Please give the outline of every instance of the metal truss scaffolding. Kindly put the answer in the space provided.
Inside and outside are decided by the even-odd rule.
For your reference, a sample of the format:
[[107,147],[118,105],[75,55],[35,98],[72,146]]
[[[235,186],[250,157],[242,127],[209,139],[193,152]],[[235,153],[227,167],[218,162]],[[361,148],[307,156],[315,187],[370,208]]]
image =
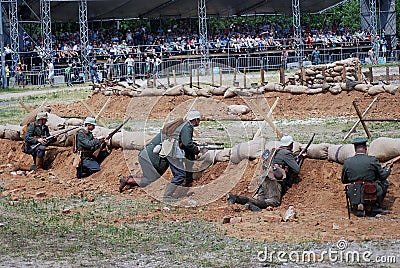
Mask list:
[[79,18],[80,32],[81,52],[81,61],[83,69],[84,69],[85,77],[88,77],[88,65],[89,61],[88,56],[88,33],[87,12],[87,0],[81,0],[79,3]]
[[10,47],[12,51],[12,69],[15,70],[17,65],[19,61],[19,50],[20,52],[19,45],[19,38],[18,17],[17,13],[18,7],[18,5],[17,0],[11,0],[10,3],[9,22],[10,20],[10,35],[11,43]]
[[202,56],[201,59],[201,68],[208,69],[209,57],[209,46],[207,28],[207,23],[206,4],[206,0],[198,0],[198,11],[199,29],[199,33],[200,51]]
[[41,12],[41,16],[42,22],[41,20],[42,34],[43,40],[44,58],[49,59],[52,57],[52,44],[51,23],[51,17],[50,8],[51,0],[40,0]]
[[300,66],[304,65],[303,64],[303,62],[304,48],[302,42],[301,24],[300,17],[301,13],[300,12],[300,0],[292,0],[292,4],[293,22],[294,31],[295,49],[295,55],[298,61]]
[[371,46],[376,49],[375,50],[376,54],[379,55],[379,43],[377,31],[377,16],[376,11],[377,13],[376,6],[376,0],[370,0],[370,26],[371,42]]

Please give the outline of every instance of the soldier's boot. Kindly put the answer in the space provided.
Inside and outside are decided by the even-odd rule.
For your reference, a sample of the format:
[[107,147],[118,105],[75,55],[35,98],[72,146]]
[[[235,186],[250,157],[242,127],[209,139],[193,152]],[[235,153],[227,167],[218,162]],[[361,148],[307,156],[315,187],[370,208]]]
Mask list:
[[228,204],[235,204],[235,203],[239,204],[244,205],[249,202],[249,198],[245,196],[241,196],[232,194],[228,194],[227,196]]
[[165,190],[163,198],[163,202],[168,203],[172,203],[176,201],[177,201],[174,197],[173,199],[173,195],[178,186],[177,185],[172,183],[168,183]]
[[254,212],[261,212],[262,210],[261,208],[250,202],[249,202],[245,204],[245,208]]
[[119,180],[120,181],[119,192],[121,193],[125,187],[125,186],[129,185],[130,186],[139,186],[140,180],[140,178],[135,178],[131,175],[130,174],[127,178],[123,177],[120,177]]
[[42,158],[37,158],[36,161],[36,171],[42,170],[43,169],[43,165],[44,159]]

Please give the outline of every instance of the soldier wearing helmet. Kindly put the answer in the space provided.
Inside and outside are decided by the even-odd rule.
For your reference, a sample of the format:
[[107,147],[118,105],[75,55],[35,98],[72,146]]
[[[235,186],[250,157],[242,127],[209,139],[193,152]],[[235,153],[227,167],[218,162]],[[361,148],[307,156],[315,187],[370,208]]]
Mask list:
[[257,212],[270,206],[275,207],[280,206],[282,197],[288,188],[292,185],[294,177],[298,175],[300,167],[293,154],[293,145],[294,141],[292,137],[286,134],[280,139],[280,147],[277,149],[272,161],[273,165],[271,169],[275,171],[273,172],[269,169],[264,172],[261,179],[263,182],[259,190],[257,199],[245,196],[240,196],[232,194],[227,195],[228,204],[238,204],[245,205],[247,209]]
[[96,119],[90,116],[85,119],[84,124],[84,128],[80,129],[77,133],[76,138],[76,147],[77,151],[81,154],[81,162],[77,168],[77,178],[82,178],[90,175],[96,172],[100,171],[100,163],[110,154],[106,151],[102,151],[96,156],[92,155],[101,145],[104,140],[109,146],[109,140],[105,140],[105,136],[94,137],[92,132],[96,126]]
[[[24,152],[32,155],[34,163],[30,169],[31,171],[35,171],[43,168],[46,147],[48,143],[54,142],[57,138],[58,135],[53,135],[53,138],[45,139],[50,136],[49,129],[47,125],[48,116],[47,112],[39,112],[36,117],[36,121],[34,123],[30,123],[27,129],[26,133],[24,137],[25,144],[25,148]],[[38,146],[34,145],[41,144]],[[33,148],[31,147],[36,146]]]

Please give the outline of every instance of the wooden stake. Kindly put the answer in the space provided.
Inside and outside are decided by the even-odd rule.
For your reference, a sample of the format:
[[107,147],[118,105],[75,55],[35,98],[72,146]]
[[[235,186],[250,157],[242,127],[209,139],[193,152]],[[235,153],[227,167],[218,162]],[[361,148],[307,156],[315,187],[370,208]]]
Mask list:
[[[95,113],[94,112],[88,104],[86,104],[82,99],[81,101],[83,105],[84,105],[91,115],[95,116]],[[108,127],[105,123],[100,117],[98,120],[101,125],[106,128],[108,128]]]
[[214,73],[213,69],[211,73],[212,79],[212,86],[214,86]]
[[304,85],[306,81],[305,74],[305,69],[303,65],[301,68],[301,80],[300,78],[301,82],[301,85]]
[[[353,132],[361,121],[360,118],[353,126],[350,130],[345,136],[343,140],[344,141],[349,137],[352,132],[353,134]],[[378,97],[375,97],[368,107],[366,109],[362,115],[361,117],[364,117],[368,112],[371,108],[373,104],[377,101]]]
[[371,67],[369,67],[370,77],[370,83],[372,83],[374,79],[373,78],[373,68]]
[[246,68],[244,68],[244,88],[247,88],[246,81]]
[[360,111],[358,107],[357,106],[355,101],[353,101],[353,105],[355,109],[361,123],[369,139],[370,137],[371,139],[371,135],[365,123],[362,118],[363,118],[363,116]]
[[260,75],[261,85],[263,85],[265,81],[264,72],[264,70],[262,66],[260,69]]
[[357,77],[358,81],[361,81],[361,67],[360,63],[357,63]]
[[280,67],[280,82],[281,84],[285,84],[285,77],[284,68],[282,67]]
[[220,87],[222,87],[223,83],[222,69],[220,68],[219,72],[220,78]]
[[173,72],[174,85],[177,85],[176,75],[176,71],[174,69]]
[[280,139],[284,136],[283,135],[282,132],[278,129],[269,116],[266,115],[263,111],[254,101],[250,100],[249,100],[257,110],[264,119],[271,127]]
[[[262,129],[265,128],[265,127],[267,123],[268,122],[264,120],[261,125],[260,127],[255,134],[253,138],[253,140],[258,137],[261,136]],[[273,105],[271,106],[269,111],[267,115],[268,118],[272,115],[273,111],[277,105],[279,100],[279,97],[277,97]]]
[[28,112],[28,113],[32,111],[34,109],[32,108],[27,106],[21,101],[19,101],[19,103],[22,107],[22,108]]
[[347,70],[346,65],[343,66],[342,75],[342,82],[344,82],[344,84],[347,80],[346,73],[346,68]]
[[386,82],[389,82],[390,81],[389,66],[386,66]]
[[192,68],[190,68],[190,78],[189,87],[192,88],[192,83],[193,77],[192,72]]

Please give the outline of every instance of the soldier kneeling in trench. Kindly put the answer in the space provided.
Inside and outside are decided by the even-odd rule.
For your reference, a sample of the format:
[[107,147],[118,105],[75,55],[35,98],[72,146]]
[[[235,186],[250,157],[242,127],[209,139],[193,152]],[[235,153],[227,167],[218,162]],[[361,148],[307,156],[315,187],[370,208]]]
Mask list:
[[[287,189],[291,187],[293,182],[300,170],[300,166],[293,153],[293,138],[288,135],[284,135],[280,142],[280,147],[276,149],[275,155],[273,156],[271,168],[267,169],[262,175],[261,179],[262,183],[258,190],[258,195],[257,199],[245,196],[241,196],[232,194],[231,193],[227,195],[228,204],[238,204],[245,205],[246,208],[252,211],[257,212],[270,206],[272,207],[276,207],[280,206],[282,197],[285,193]],[[301,155],[300,157],[305,157],[305,155]]]

